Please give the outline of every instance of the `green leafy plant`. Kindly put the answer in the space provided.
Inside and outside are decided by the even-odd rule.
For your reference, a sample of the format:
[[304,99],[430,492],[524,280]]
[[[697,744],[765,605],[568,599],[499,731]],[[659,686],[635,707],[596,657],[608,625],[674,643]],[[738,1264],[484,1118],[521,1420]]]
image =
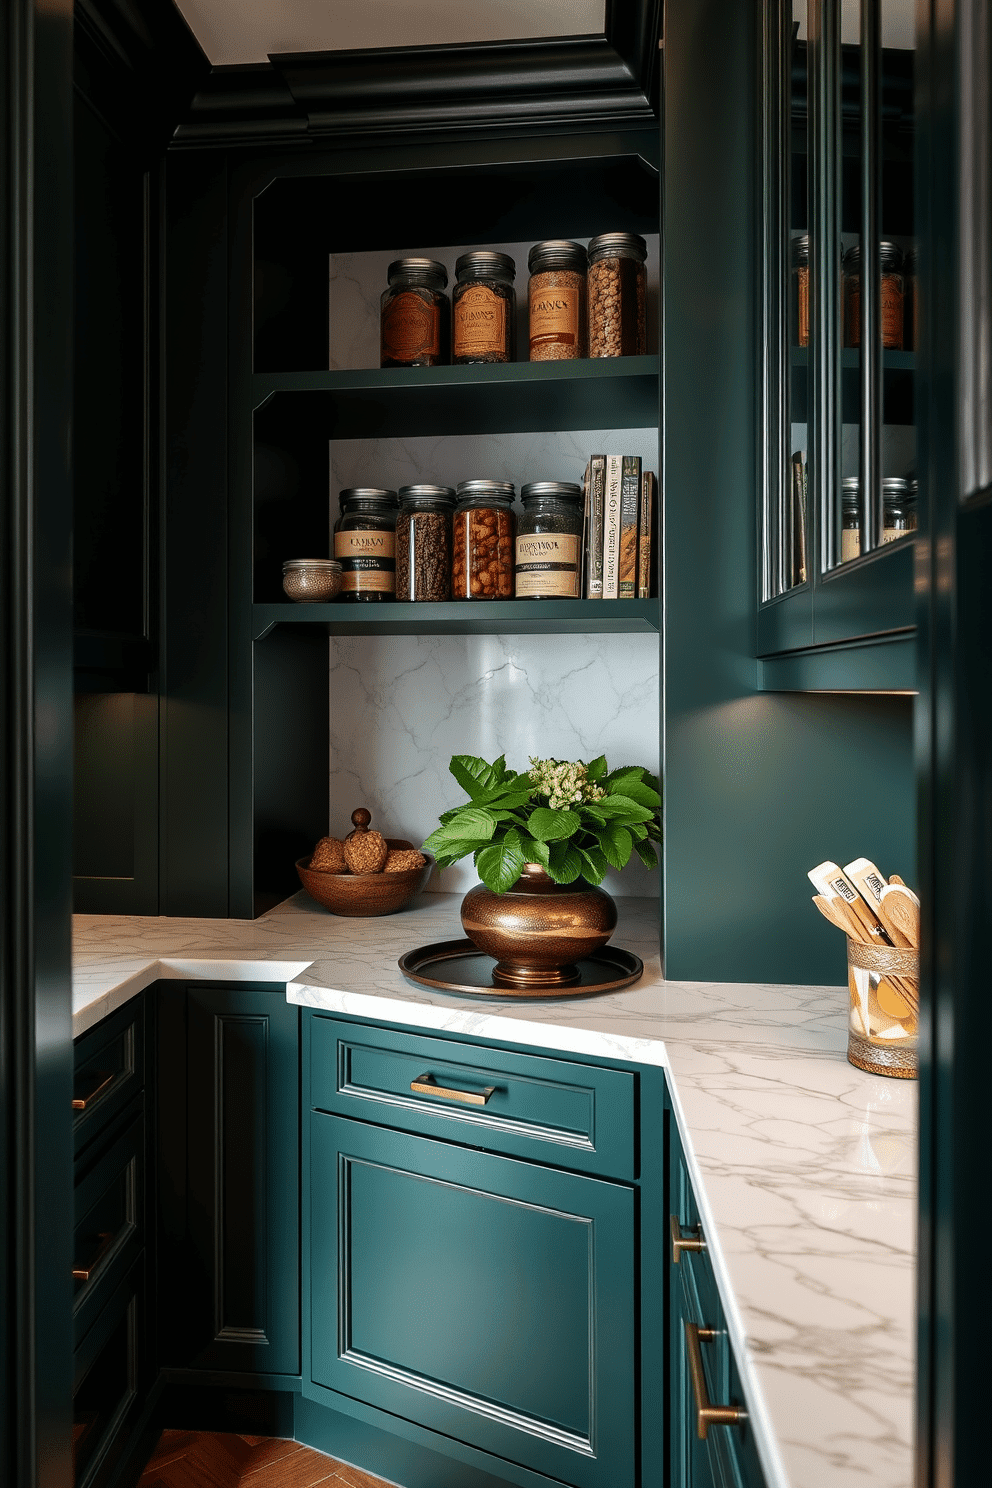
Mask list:
[[647,868],[657,866],[657,856],[653,843],[661,841],[659,781],[642,767],[630,766],[610,771],[604,755],[589,763],[531,759],[531,770],[521,774],[507,768],[504,755],[491,764],[478,757],[457,754],[451,760],[449,770],[470,800],[442,814],[439,826],[423,844],[435,857],[439,867],[446,867],[471,854],[480,877],[489,889],[504,893],[516,884],[526,863],[539,863],[556,883],[568,884],[581,877],[591,884],[600,884],[608,868],[623,869],[635,852]]

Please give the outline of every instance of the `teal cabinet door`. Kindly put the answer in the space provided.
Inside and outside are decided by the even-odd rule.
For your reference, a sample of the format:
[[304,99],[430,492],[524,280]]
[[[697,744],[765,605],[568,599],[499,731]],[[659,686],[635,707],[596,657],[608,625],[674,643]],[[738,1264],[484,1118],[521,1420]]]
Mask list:
[[316,1383],[580,1488],[633,1488],[635,1467],[634,1194],[629,1187],[312,1112],[310,1193],[312,1376]]
[[298,1012],[279,991],[196,985],[170,997],[164,992],[159,1008],[159,1230],[160,1319],[164,1362],[167,1366],[262,1375],[299,1374],[300,1364],[299,1230],[299,1089]]

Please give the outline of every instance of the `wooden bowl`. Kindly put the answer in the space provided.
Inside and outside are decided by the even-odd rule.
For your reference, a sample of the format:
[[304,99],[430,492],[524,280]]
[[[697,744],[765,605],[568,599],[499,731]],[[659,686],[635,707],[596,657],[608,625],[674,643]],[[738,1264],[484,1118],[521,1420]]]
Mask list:
[[[331,872],[308,868],[309,856],[296,861],[296,868],[303,887],[316,902],[337,915],[359,917],[379,916],[400,910],[425,887],[434,864],[433,858],[424,852],[426,863],[421,867],[398,872],[357,874],[349,872]],[[395,850],[409,850],[413,845],[407,840],[386,838],[387,846]]]

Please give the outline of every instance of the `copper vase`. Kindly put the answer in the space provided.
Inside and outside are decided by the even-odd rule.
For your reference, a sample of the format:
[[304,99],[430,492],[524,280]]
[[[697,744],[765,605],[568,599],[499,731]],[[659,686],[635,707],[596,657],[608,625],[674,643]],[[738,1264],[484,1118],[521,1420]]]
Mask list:
[[581,979],[577,963],[608,942],[617,924],[617,908],[610,894],[579,879],[568,885],[556,885],[538,864],[526,864],[515,887],[500,894],[479,883],[466,894],[461,907],[461,920],[465,933],[481,951],[496,958],[492,981],[520,992],[530,988],[573,985]]

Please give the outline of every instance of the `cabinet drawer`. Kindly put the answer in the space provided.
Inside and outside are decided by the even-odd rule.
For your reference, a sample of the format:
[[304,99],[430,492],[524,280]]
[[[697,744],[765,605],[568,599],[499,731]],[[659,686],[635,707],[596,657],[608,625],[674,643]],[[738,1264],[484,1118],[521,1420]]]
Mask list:
[[106,1127],[144,1086],[143,1000],[139,995],[77,1040],[74,1046],[73,1122],[74,1149],[77,1154]]
[[144,1115],[139,1112],[110,1143],[109,1147],[88,1164],[82,1158],[77,1166],[74,1201],[73,1272],[73,1318],[75,1343],[79,1343],[143,1246],[144,1176]]
[[109,1480],[123,1450],[140,1405],[139,1388],[141,1370],[139,1352],[142,1323],[143,1260],[140,1256],[113,1294],[74,1355],[72,1446],[76,1488],[92,1488]]
[[635,1468],[635,1365],[634,1190],[622,1184],[312,1112],[310,1204],[312,1381],[577,1488],[633,1488]]
[[390,1030],[368,1029],[314,1014],[311,1019],[311,1105],[318,1109],[571,1168],[627,1179],[634,1177],[635,1077],[629,1073],[561,1060],[484,1048]]

